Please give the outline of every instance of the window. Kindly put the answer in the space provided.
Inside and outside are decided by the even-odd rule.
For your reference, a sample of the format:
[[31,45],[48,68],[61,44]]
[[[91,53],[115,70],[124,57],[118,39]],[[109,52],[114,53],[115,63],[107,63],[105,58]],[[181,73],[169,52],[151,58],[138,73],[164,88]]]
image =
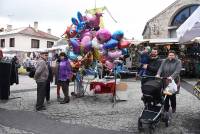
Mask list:
[[47,48],[53,48],[51,47],[55,44],[53,43],[55,42],[47,41]]
[[5,47],[5,39],[1,39],[0,42],[0,47],[3,48]]
[[189,18],[192,13],[198,8],[198,5],[193,5],[188,7],[187,7],[180,11],[174,18],[171,24],[171,26],[178,26],[178,27],[182,24],[188,19],[186,18]]
[[10,42],[9,43],[10,47],[15,47],[15,38],[10,38]]
[[40,41],[36,39],[31,39],[31,48],[39,48],[39,45]]

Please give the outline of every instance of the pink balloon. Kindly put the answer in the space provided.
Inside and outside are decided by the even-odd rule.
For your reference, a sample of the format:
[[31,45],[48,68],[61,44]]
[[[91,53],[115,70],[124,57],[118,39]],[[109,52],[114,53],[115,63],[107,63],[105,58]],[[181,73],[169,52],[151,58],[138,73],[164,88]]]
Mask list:
[[107,60],[105,63],[106,67],[108,67],[108,69],[113,69],[114,68],[114,64],[111,62]]
[[82,40],[81,39],[81,43],[84,47],[85,46],[91,42],[91,37],[89,36],[84,36]]
[[108,30],[104,29],[99,30],[96,34],[96,36],[98,40],[101,44],[106,42],[107,41],[111,39],[111,34]]
[[118,58],[122,55],[122,51],[118,50],[114,50],[116,51],[110,51],[108,52],[108,56],[112,58]]

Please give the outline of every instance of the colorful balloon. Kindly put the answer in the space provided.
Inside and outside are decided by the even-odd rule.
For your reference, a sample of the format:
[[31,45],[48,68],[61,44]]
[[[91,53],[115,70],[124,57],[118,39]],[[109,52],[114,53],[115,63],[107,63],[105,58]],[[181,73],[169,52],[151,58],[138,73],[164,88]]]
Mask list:
[[69,42],[73,49],[74,53],[79,54],[80,54],[80,42],[77,40],[73,38],[71,38],[70,37]]
[[123,42],[122,40],[118,46],[118,48],[122,49],[123,48],[128,48],[130,44],[130,42],[125,40]]
[[114,68],[114,64],[111,62],[107,60],[105,62],[106,67],[111,70],[112,69]]
[[112,39],[114,39],[118,41],[121,41],[119,40],[123,39],[124,35],[124,32],[120,30],[115,32],[112,34]]
[[120,50],[116,50],[114,51],[110,51],[108,52],[108,56],[112,58],[118,58],[122,55],[122,51]]
[[119,42],[118,41],[114,39],[110,39],[109,41],[104,44],[103,48],[106,49],[112,49],[116,47],[117,46]]
[[71,51],[67,53],[69,54],[68,55],[69,59],[73,61],[73,60],[77,60],[78,59],[78,55],[76,54],[72,51]]
[[122,55],[128,55],[128,50],[129,49],[126,48],[122,49]]
[[101,42],[101,44],[106,42],[110,40],[111,38],[111,34],[108,30],[104,29],[99,30],[96,34],[96,37],[99,42],[100,44]]

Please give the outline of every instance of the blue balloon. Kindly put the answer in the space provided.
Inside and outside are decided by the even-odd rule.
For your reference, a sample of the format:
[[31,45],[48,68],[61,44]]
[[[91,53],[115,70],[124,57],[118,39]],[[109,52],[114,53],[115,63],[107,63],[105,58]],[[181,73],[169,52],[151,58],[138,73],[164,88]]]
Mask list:
[[68,53],[68,58],[71,60],[77,60],[78,59],[78,55],[71,51]]
[[104,43],[104,44],[103,48],[106,49],[111,49],[115,48],[118,44],[119,42],[118,41],[114,39],[110,39],[108,42]]
[[74,38],[70,38],[69,40],[70,44],[72,47],[74,52],[76,53],[80,53],[80,43]]
[[126,48],[122,49],[122,55],[128,55],[128,50],[129,49]]
[[118,41],[120,41],[124,36],[124,32],[120,30],[118,31],[117,31],[112,34],[112,38]]

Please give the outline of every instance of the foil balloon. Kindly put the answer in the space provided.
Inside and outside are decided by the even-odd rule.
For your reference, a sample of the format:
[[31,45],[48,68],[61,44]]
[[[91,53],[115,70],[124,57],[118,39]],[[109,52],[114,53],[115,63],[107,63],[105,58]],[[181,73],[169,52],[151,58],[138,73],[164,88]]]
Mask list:
[[83,17],[81,13],[79,12],[77,12],[77,16],[78,20],[77,19],[73,17],[71,20],[72,22],[76,27],[76,32],[79,33],[85,30],[86,26],[86,22],[85,22]]
[[100,54],[98,49],[94,48],[93,54],[94,60],[99,60],[101,56],[101,54]]
[[106,42],[111,39],[111,34],[108,30],[104,29],[99,30],[96,34],[96,38],[98,39],[99,43],[101,43],[101,44]]
[[107,60],[105,62],[106,67],[111,70],[112,69],[114,68],[114,64],[111,62]]
[[116,50],[114,51],[110,51],[108,52],[108,56],[112,58],[118,58],[122,55],[122,51],[120,50]]
[[80,42],[77,40],[73,38],[71,38],[70,37],[69,42],[73,49],[74,53],[79,54],[80,54]]
[[103,48],[106,49],[112,49],[116,47],[117,46],[119,42],[118,41],[114,39],[110,39],[109,41],[104,44]]
[[70,26],[68,26],[64,34],[62,35],[66,36],[64,37],[68,39],[71,38],[75,37],[77,35],[76,28],[72,25]]
[[119,45],[118,44],[118,48],[122,49],[123,48],[128,48],[130,44],[130,42],[128,41],[121,41]]
[[118,31],[117,31],[112,34],[112,38],[118,41],[121,41],[119,40],[123,39],[124,35],[124,32],[120,30]]
[[77,60],[78,59],[78,55],[71,51],[68,53],[68,55],[69,59],[73,61],[73,60]]
[[128,55],[128,50],[129,49],[126,48],[122,49],[122,55]]

